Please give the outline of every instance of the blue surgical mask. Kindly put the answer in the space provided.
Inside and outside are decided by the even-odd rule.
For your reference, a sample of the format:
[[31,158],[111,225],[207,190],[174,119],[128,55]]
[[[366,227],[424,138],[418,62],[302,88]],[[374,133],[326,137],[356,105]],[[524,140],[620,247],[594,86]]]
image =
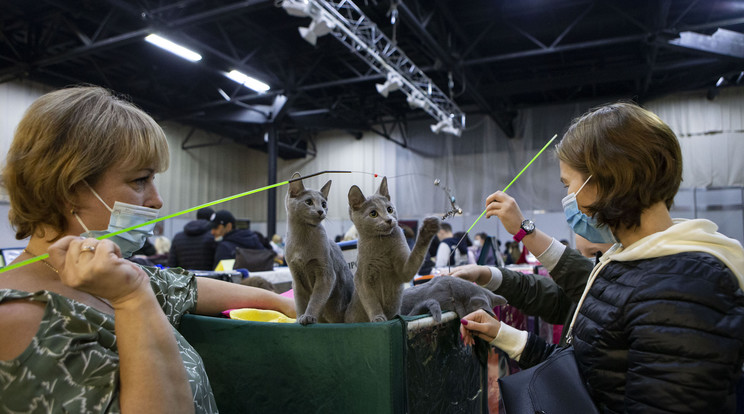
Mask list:
[[616,243],[617,241],[609,227],[605,225],[599,225],[594,218],[589,217],[580,210],[576,201],[576,197],[592,177],[590,175],[577,192],[569,194],[562,199],[562,203],[567,222],[575,233],[583,237],[593,243]]
[[[80,236],[95,238],[137,225],[153,220],[158,216],[159,210],[142,206],[129,204],[116,201],[113,208],[109,207],[97,193],[86,183],[85,183],[96,197],[111,212],[111,216],[108,229],[104,231],[96,230],[92,231],[87,228],[77,214],[74,216],[86,231]],[[118,245],[124,258],[131,257],[134,252],[142,248],[147,238],[153,235],[153,231],[156,223],[153,223],[107,238]]]

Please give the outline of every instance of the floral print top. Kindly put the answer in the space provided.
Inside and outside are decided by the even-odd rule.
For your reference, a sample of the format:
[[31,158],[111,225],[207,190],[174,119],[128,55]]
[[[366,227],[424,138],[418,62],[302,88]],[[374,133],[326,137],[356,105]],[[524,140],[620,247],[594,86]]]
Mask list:
[[[0,289],[0,303],[16,299],[26,299],[46,304],[40,326],[30,345],[16,359],[0,362],[0,412],[7,413],[119,413],[119,362],[113,316],[50,291],[40,291],[32,293],[9,289]],[[197,413],[217,413],[217,406],[201,358],[194,349],[176,330],[183,314],[194,310],[197,298],[196,281],[194,275],[181,269],[161,269],[150,267],[142,267],[150,276],[151,286],[173,329],[194,397],[194,406]],[[2,337],[13,332],[2,332]]]

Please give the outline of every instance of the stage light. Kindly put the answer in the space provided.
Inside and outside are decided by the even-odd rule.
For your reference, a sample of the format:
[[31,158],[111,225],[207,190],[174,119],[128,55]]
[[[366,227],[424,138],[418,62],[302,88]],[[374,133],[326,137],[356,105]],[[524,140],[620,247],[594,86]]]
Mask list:
[[387,80],[382,84],[377,84],[375,85],[378,92],[384,97],[388,97],[389,92],[396,91],[402,87],[403,82],[400,76],[392,72],[388,72],[387,76]]
[[317,38],[325,35],[331,32],[336,26],[333,22],[324,17],[320,16],[319,18],[314,18],[308,28],[300,27],[299,30],[301,37],[313,45],[316,45]]
[[427,109],[425,108],[427,108],[429,104],[428,103],[423,97],[420,93],[414,93],[410,95],[409,95],[406,100],[411,108]]
[[145,37],[146,41],[161,48],[187,60],[194,62],[201,60],[202,56],[195,52],[175,43],[156,34],[151,34]]
[[310,5],[307,1],[297,0],[284,0],[280,6],[290,15],[300,17],[306,17],[310,16]]
[[269,85],[262,82],[243,73],[236,70],[235,69],[225,75],[232,80],[249,88],[257,92],[263,93],[270,89]]
[[459,137],[461,134],[461,129],[453,127],[452,120],[446,119],[442,119],[436,124],[430,126],[432,132],[437,133],[435,134],[445,133],[457,136]]

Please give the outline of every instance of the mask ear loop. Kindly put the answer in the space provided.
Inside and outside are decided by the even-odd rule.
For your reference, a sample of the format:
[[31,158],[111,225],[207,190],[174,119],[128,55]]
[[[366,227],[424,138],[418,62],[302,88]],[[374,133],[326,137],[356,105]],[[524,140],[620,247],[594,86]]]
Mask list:
[[582,185],[579,189],[579,190],[574,193],[575,196],[578,195],[578,194],[584,187],[592,177],[592,175],[590,175]]
[[[83,184],[88,187],[96,198],[112,213],[113,213],[113,209],[108,206],[92,187],[88,184],[86,180],[82,180]],[[88,233],[91,232],[90,231],[75,211],[76,210],[71,210],[71,214],[73,215],[83,228],[87,234]]]
[[108,206],[106,202],[102,199],[94,189],[88,184],[86,180],[81,181],[88,187],[96,198],[108,209],[111,214],[115,211],[110,207]]

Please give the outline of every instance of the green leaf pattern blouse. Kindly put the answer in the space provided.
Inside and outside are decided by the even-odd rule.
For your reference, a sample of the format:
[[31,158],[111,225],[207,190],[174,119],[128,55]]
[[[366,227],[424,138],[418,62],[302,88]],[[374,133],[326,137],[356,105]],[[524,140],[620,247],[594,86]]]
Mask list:
[[[0,288],[0,302],[24,298],[46,304],[40,327],[28,348],[16,359],[0,362],[0,413],[119,413],[119,363],[113,317],[88,306],[50,291],[27,292]],[[194,275],[181,269],[162,270],[150,267],[142,267],[148,274],[157,299],[171,323],[185,367],[194,398],[194,406],[197,413],[214,413],[218,411],[201,358],[189,343],[176,331],[182,315],[194,310],[197,298],[196,281]],[[12,335],[12,332],[1,332],[0,336]]]

